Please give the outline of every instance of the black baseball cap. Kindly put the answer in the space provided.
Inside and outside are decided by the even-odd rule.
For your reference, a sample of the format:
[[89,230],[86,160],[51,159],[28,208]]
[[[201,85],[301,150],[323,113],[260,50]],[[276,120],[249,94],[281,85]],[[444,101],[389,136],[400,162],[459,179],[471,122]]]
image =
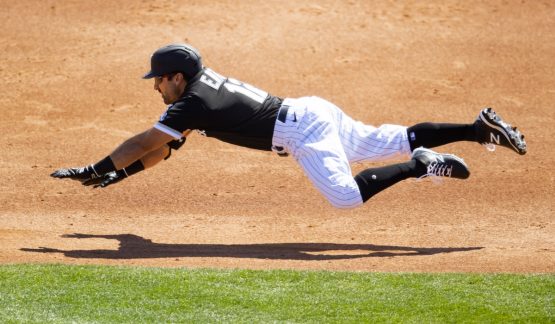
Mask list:
[[165,75],[177,72],[183,73],[186,80],[189,80],[202,70],[202,63],[200,53],[188,44],[171,44],[160,48],[153,53],[151,57],[151,70],[143,76],[144,79],[148,79]]

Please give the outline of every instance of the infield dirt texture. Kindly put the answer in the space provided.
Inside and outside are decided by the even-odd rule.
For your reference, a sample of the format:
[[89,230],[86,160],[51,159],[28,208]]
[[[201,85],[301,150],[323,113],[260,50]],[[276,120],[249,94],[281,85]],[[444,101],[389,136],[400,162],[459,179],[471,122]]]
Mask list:
[[[0,263],[50,263],[266,269],[311,269],[422,272],[555,272],[554,182],[555,144],[555,2],[551,1],[332,1],[124,1],[2,1],[0,16],[0,101],[2,134],[0,141]],[[467,181],[446,179],[441,186],[427,181],[406,181],[381,193],[359,209],[348,211],[334,210],[311,185],[293,159],[233,146],[194,134],[168,161],[104,190],[87,189],[76,182],[55,180],[48,176],[56,168],[89,164],[107,155],[123,140],[152,126],[166,107],[150,81],[140,79],[149,68],[150,53],[170,42],[189,42],[200,50],[207,66],[285,98],[316,94],[337,104],[353,117],[373,125],[388,123],[407,125],[425,121],[446,122],[472,122],[482,107],[490,106],[524,132],[530,149],[525,157],[503,148],[491,153],[475,143],[456,143],[436,149],[463,157],[472,171]],[[372,165],[354,165],[354,173]]]

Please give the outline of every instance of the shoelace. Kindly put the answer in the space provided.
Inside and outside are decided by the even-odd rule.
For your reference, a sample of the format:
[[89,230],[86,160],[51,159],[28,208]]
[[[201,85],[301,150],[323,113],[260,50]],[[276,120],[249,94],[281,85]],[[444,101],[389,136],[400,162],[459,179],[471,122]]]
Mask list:
[[452,175],[453,166],[443,162],[434,161],[430,163],[427,167],[426,174],[423,175],[417,178],[417,181],[421,181],[425,178],[430,178],[433,183],[437,185],[441,185],[444,181],[443,177],[451,177]]
[[452,173],[453,166],[451,165],[446,164],[437,162],[431,162],[427,167],[427,173],[420,177],[420,178],[424,178],[429,176],[440,177],[451,177]]

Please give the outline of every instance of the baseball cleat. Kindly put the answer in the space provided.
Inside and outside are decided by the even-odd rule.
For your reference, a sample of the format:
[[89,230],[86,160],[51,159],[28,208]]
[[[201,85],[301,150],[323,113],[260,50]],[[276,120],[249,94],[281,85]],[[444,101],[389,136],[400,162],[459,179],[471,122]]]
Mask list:
[[420,176],[419,178],[430,177],[428,176],[441,177],[449,177],[461,179],[465,179],[469,177],[470,173],[463,159],[451,154],[442,154],[425,148],[421,147],[414,150],[412,154],[412,159],[419,161],[426,167],[426,173]]
[[492,108],[485,108],[480,113],[474,124],[476,131],[478,142],[485,145],[494,145],[503,146],[511,149],[522,155],[526,154],[527,150],[527,146],[524,137],[516,127],[513,127],[502,120],[500,116],[496,114]]

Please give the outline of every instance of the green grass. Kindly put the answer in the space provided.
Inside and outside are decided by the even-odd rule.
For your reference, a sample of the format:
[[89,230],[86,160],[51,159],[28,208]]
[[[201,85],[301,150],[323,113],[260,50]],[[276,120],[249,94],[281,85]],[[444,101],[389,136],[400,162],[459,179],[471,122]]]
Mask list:
[[221,270],[206,270],[47,265],[0,265],[0,322],[202,322],[326,322],[411,322],[415,323],[508,322],[555,323],[555,275],[471,274],[408,274],[374,273]]

